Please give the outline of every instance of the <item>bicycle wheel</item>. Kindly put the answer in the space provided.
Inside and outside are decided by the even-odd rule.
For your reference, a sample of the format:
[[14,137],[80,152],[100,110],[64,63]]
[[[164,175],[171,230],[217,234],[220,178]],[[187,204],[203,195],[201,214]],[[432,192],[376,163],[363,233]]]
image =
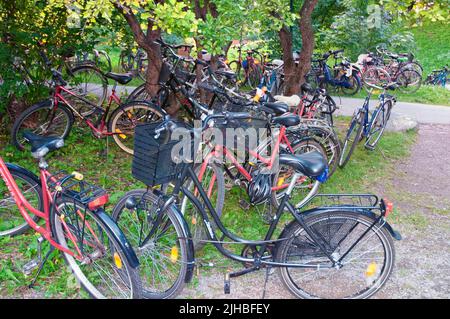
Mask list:
[[126,101],[126,103],[133,101],[148,101],[152,98],[151,97],[146,90],[146,83],[144,83],[134,89],[127,98]]
[[[307,235],[305,229],[296,222],[289,224],[283,233],[285,239],[277,250],[276,261],[284,263],[292,263],[312,266],[309,268],[279,267],[279,275],[286,288],[295,296],[301,298],[368,298],[381,289],[388,279],[393,269],[395,256],[394,246],[391,236],[387,230],[379,224],[370,229],[375,219],[350,211],[334,211],[321,213],[317,215],[304,218],[305,223],[309,229],[313,231],[329,248],[328,252],[335,260],[339,260],[352,245],[356,244],[341,262],[342,268],[331,267],[331,262],[311,237]],[[360,239],[366,230],[368,232]]]
[[143,54],[143,55],[139,57],[138,66],[138,75],[141,80],[146,81],[146,77],[148,66],[148,59],[146,54]]
[[163,111],[149,103],[144,101],[134,101],[122,105],[113,112],[108,122],[108,126],[109,132],[114,133],[112,136],[116,144],[124,151],[129,154],[133,154],[134,142],[134,130],[137,125],[157,121],[162,120],[164,115]]
[[[200,181],[210,200],[218,216],[221,217],[225,199],[225,184],[224,171],[216,165],[211,162],[206,168],[206,170]],[[185,218],[189,226],[195,251],[201,250],[206,243],[201,240],[207,240],[208,236],[205,228],[203,224],[203,218],[202,216],[194,204],[185,196],[184,196],[181,203],[181,211]],[[199,198],[200,202],[203,202],[192,181],[190,181],[186,187],[188,190]],[[201,166],[199,165],[194,169],[198,177]],[[216,227],[213,221],[212,224],[213,229]],[[206,207],[203,208],[207,211]]]
[[420,88],[422,81],[421,75],[416,71],[412,70],[402,69],[396,78],[396,82],[398,85],[398,89],[402,92],[411,94],[415,92]]
[[387,101],[384,106],[377,108],[372,116],[370,131],[368,135],[365,143],[365,147],[371,150],[376,146],[384,132],[389,118],[392,107],[392,101]]
[[360,91],[361,87],[361,82],[360,77],[355,74],[353,74],[348,77],[348,82],[350,83],[350,87],[348,88],[342,86],[341,89],[343,93],[349,95],[353,95]]
[[[23,217],[18,208],[14,199],[8,189],[4,181],[0,177],[0,237],[5,236],[13,236],[25,233],[30,227]],[[41,211],[43,211],[43,203],[41,187],[35,180],[13,168],[14,167],[10,167],[9,170],[12,176],[25,198],[32,206]],[[33,221],[38,221],[39,217],[32,215]]]
[[374,66],[369,68],[363,73],[362,77],[364,89],[368,92],[369,92],[374,88],[381,88],[388,84],[392,82],[391,79],[390,75],[384,69],[380,67],[379,67]]
[[361,139],[363,127],[365,112],[363,111],[358,111],[353,117],[350,123],[350,125],[346,135],[342,149],[341,155],[339,161],[339,167],[343,168],[348,162],[351,156],[357,145]]
[[54,107],[51,100],[46,100],[27,109],[15,120],[11,133],[12,144],[19,150],[24,150],[30,147],[23,136],[24,131],[30,131],[41,136],[57,136],[65,139],[70,132],[74,119],[72,112],[65,105],[60,102],[57,108]]
[[98,299],[111,298],[141,298],[142,289],[138,269],[131,267],[114,234],[107,229],[96,213],[89,210],[68,198],[63,197],[58,200],[51,213],[51,225],[54,238],[60,245],[82,256],[80,260],[65,252],[62,253],[73,274],[84,289],[93,297]]
[[[139,258],[140,266],[140,274],[142,282],[144,298],[160,299],[176,297],[184,287],[188,264],[188,248],[186,240],[187,237],[173,207],[169,207],[158,219],[156,213],[160,206],[159,197],[145,189],[129,191],[119,201],[113,210],[112,216],[129,240]],[[143,241],[148,236],[148,242]],[[132,206],[128,204],[134,202]]]
[[108,90],[108,81],[101,71],[95,67],[88,65],[81,65],[68,71],[69,77],[67,80],[68,84],[67,89],[77,95],[74,96],[64,92],[61,93],[67,101],[83,116],[87,116],[95,112],[95,108],[79,99],[76,96],[82,97],[98,107],[102,106],[106,98]]

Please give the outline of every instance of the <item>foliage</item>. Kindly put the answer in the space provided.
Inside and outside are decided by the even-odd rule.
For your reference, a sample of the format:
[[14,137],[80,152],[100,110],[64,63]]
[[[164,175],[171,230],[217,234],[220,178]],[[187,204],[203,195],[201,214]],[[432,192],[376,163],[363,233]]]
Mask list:
[[[88,30],[82,30],[78,28],[66,28],[69,13],[65,6],[50,6],[47,0],[24,0],[16,2],[5,0],[0,0],[0,36],[2,40],[0,44],[0,75],[2,82],[0,89],[0,114],[4,113],[12,99],[20,99],[26,103],[32,103],[46,95],[48,91],[44,84],[49,77],[49,71],[44,65],[39,53],[42,49],[37,45],[38,41],[44,43],[45,48],[57,64],[61,62],[60,56],[66,56],[81,48],[86,48],[90,45],[86,44]],[[32,84],[27,86],[23,80],[27,77],[25,70],[31,74]],[[24,69],[18,68],[21,64]]]

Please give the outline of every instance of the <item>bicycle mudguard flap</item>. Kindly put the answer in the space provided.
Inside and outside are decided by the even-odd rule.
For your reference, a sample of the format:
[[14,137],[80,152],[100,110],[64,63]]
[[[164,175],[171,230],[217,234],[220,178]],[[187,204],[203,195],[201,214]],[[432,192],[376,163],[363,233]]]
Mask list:
[[6,167],[11,171],[15,171],[20,173],[30,178],[34,181],[39,185],[41,185],[41,182],[39,177],[32,172],[25,168],[16,164],[8,163],[6,163]]

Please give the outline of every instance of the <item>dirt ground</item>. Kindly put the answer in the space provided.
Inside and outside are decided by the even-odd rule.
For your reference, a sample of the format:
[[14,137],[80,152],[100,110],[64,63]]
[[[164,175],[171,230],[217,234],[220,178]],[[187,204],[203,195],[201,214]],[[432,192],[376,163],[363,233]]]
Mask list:
[[[390,279],[383,289],[373,297],[378,298],[450,298],[450,126],[438,125],[421,125],[419,131],[417,143],[413,147],[410,157],[396,163],[394,170],[388,179],[375,186],[379,194],[387,195],[395,204],[398,212],[389,219],[396,230],[402,234],[403,240],[395,242],[396,254],[395,268]],[[223,272],[202,272],[196,279],[197,283],[186,288],[180,298],[262,298],[265,275],[263,271],[232,279],[231,284],[231,294],[227,295],[223,294]],[[269,277],[265,298],[293,298],[283,286],[276,273]]]

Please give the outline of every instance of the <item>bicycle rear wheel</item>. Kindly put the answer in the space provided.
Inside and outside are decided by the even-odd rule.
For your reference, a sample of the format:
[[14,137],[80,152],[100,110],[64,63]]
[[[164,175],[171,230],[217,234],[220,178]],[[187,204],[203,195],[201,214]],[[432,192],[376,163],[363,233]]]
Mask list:
[[357,145],[361,139],[362,132],[365,113],[364,111],[358,111],[353,117],[350,123],[342,149],[339,161],[339,167],[343,168],[348,162]]
[[73,124],[74,118],[71,110],[61,103],[55,108],[51,100],[46,100],[27,109],[15,120],[11,133],[12,144],[20,150],[24,150],[30,147],[23,136],[24,131],[28,131],[41,136],[57,136],[65,139],[69,134]]
[[422,78],[420,74],[416,71],[414,70],[402,69],[396,78],[396,82],[398,85],[398,89],[402,92],[411,94],[417,91],[420,87],[422,82]]
[[[160,207],[160,198],[146,189],[129,191],[119,201],[113,210],[112,217],[124,232],[138,256],[140,264],[140,274],[142,282],[144,298],[159,299],[176,297],[183,289],[188,268],[188,249],[187,240],[188,234],[186,234],[174,208],[170,207],[157,219],[157,212]],[[148,242],[143,241],[148,236]]]
[[[322,213],[314,216],[305,217],[304,221],[308,228],[316,234],[328,248],[328,252],[335,260],[339,260],[354,243],[355,245],[341,262],[342,267],[337,268],[333,267],[331,262],[317,244],[296,221],[288,225],[282,235],[285,239],[277,250],[276,261],[284,263],[307,265],[312,268],[279,267],[279,275],[286,288],[295,296],[299,298],[325,298],[329,299],[360,298],[368,298],[380,290],[387,281],[393,269],[395,256],[394,246],[391,236],[386,229],[378,224],[371,228],[374,219],[361,214],[345,211],[339,211]],[[365,236],[361,237],[366,232]]]
[[113,138],[115,143],[124,151],[129,154],[134,154],[134,130],[137,125],[161,120],[164,115],[160,109],[145,101],[132,101],[123,105],[122,105],[111,114],[108,124],[109,132],[114,133]]
[[51,222],[53,236],[59,244],[73,252],[77,252],[83,259],[78,259],[65,252],[62,253],[73,274],[85,290],[93,297],[98,299],[111,298],[141,298],[142,289],[138,269],[133,268],[129,263],[114,234],[109,231],[102,222],[95,212],[89,210],[70,199],[62,197],[52,209]]

